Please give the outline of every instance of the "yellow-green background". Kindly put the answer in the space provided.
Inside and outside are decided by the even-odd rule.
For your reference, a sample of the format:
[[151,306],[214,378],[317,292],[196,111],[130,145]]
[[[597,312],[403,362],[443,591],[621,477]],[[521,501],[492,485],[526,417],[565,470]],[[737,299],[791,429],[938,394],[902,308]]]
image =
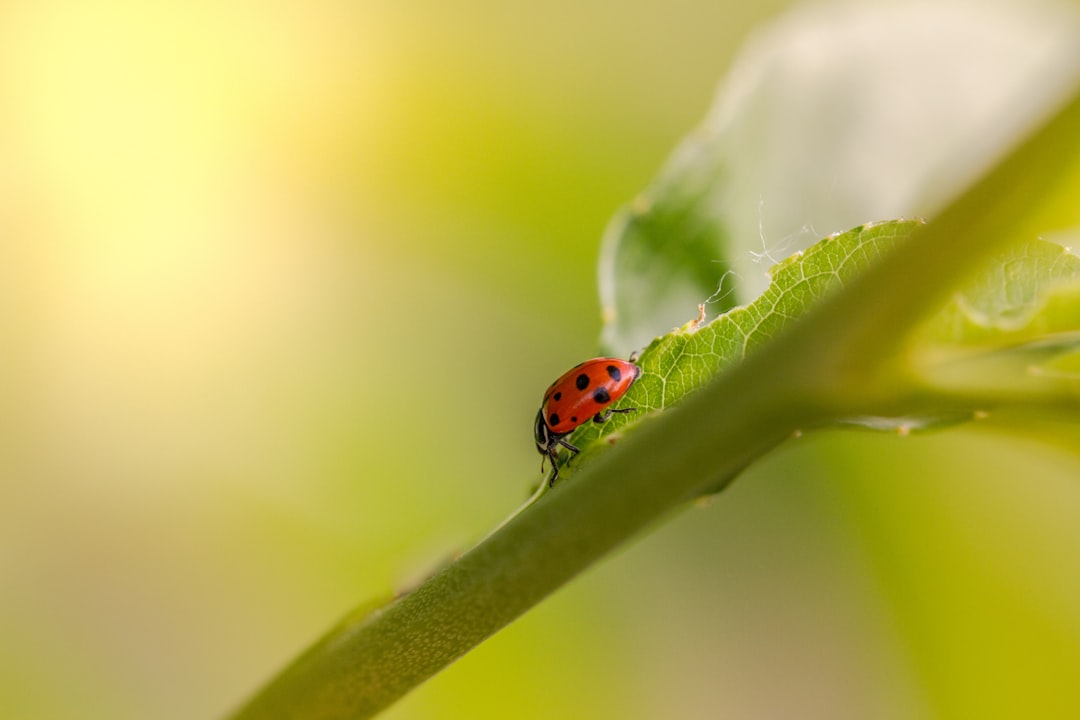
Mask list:
[[[678,139],[699,120],[741,40],[786,3],[362,2],[9,2],[0,8],[0,714],[14,718],[213,718],[223,714],[357,603],[401,589],[478,538],[514,509],[539,473],[529,428],[542,391],[557,374],[595,351],[599,320],[594,277],[599,236],[610,214],[645,185]],[[1047,717],[1080,713],[1080,471],[1074,431],[1046,425],[1017,440],[976,428],[919,438],[840,433],[793,440],[706,507],[694,508],[579,579],[393,708],[390,718]]]

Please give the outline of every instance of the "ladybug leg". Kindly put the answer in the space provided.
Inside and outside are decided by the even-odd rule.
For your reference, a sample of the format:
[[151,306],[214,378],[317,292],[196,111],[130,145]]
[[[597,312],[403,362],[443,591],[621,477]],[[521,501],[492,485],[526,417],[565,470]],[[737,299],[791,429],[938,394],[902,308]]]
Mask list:
[[557,449],[555,444],[553,444],[547,449],[546,457],[550,457],[552,462],[553,472],[548,482],[548,487],[553,487],[559,475],[559,468],[557,460]]
[[552,460],[553,472],[551,477],[548,482],[549,487],[553,486],[559,476],[559,469],[557,459],[557,445],[561,445],[569,450],[571,454],[567,462],[567,466],[577,453],[581,450],[564,439],[560,437],[555,439],[547,449],[546,456]]
[[556,441],[570,451],[571,455],[567,462],[568,465],[571,459],[572,460],[574,456],[580,452],[579,448],[571,444],[564,439],[560,438]]
[[593,418],[593,422],[599,424],[607,421],[611,417],[612,413],[625,413],[637,411],[637,408],[625,408],[623,409],[609,409],[601,413],[597,413]]

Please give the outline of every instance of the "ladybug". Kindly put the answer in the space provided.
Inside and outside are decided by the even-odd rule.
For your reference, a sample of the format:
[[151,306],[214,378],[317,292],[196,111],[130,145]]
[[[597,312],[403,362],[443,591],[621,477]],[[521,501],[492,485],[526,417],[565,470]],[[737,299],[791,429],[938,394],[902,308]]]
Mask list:
[[641,368],[631,362],[613,358],[599,357],[580,363],[556,380],[546,391],[535,421],[534,433],[537,449],[543,455],[542,468],[546,459],[551,458],[554,470],[548,485],[553,485],[558,477],[557,450],[560,444],[571,452],[571,458],[581,451],[564,438],[591,418],[595,423],[603,423],[615,412],[621,413],[634,412],[637,408],[612,409],[608,406],[622,397],[641,374]]

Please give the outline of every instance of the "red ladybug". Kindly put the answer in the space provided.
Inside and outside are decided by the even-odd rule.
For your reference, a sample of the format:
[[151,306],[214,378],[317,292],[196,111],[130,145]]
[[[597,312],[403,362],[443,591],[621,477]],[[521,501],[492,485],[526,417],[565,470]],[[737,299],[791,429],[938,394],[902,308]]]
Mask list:
[[568,449],[572,457],[581,450],[565,440],[565,436],[590,419],[597,423],[605,422],[613,412],[625,413],[634,411],[638,408],[613,409],[608,406],[622,397],[641,374],[641,368],[631,362],[612,358],[601,357],[585,361],[565,373],[547,389],[535,421],[534,434],[538,452],[552,460],[554,470],[549,482],[550,487],[558,477],[557,451],[559,444]]

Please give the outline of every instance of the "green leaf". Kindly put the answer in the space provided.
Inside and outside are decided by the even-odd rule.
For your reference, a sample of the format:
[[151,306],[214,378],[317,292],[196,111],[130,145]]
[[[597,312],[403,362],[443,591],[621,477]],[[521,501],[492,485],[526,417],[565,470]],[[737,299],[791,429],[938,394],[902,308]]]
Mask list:
[[1076,402],[1080,389],[1080,374],[1074,364],[1080,347],[1080,259],[1063,246],[1040,240],[1017,243],[985,264],[972,282],[957,291],[947,306],[913,336],[911,346],[912,364],[928,395],[964,401],[972,408],[1025,406],[1037,413],[1060,416],[1062,409],[1076,415],[1080,410]]
[[[832,422],[883,431],[904,431],[938,429],[981,416],[988,405],[1000,406],[1006,402],[1069,403],[1075,395],[1069,386],[1074,375],[1049,370],[1058,359],[1080,346],[1080,258],[1058,244],[1036,239],[1017,243],[982,264],[977,274],[953,294],[951,301],[909,342],[910,377],[918,377],[939,396],[945,409],[893,417],[871,416],[837,417]],[[903,220],[867,225],[829,237],[773,267],[770,286],[757,300],[701,326],[696,320],[650,343],[637,360],[644,374],[614,408],[638,408],[637,414],[614,414],[604,425],[586,424],[573,434],[571,442],[583,450],[570,469],[560,471],[564,481],[588,461],[589,449],[607,436],[619,436],[648,412],[672,407],[814,308],[828,294],[837,291],[910,236],[923,223]],[[1031,372],[1036,365],[1047,367],[1046,373]],[[962,407],[956,407],[956,394],[963,393]],[[1009,399],[1000,395],[1005,388],[1013,389]],[[1021,395],[1017,386],[1028,388]]]
[[712,380],[720,371],[741,360],[758,347],[780,333],[830,294],[880,259],[923,224],[919,221],[899,220],[865,225],[825,238],[803,253],[794,255],[770,269],[771,283],[761,296],[750,304],[733,310],[706,324],[691,321],[673,332],[655,339],[636,359],[644,374],[614,408],[636,407],[638,414],[614,414],[604,425],[586,424],[574,433],[572,442],[582,449],[638,420],[645,413],[664,409],[677,403]]
[[943,345],[1015,345],[1032,338],[1080,329],[1080,300],[1077,283],[1080,279],[1080,259],[1065,248],[1057,244],[1035,239],[1015,245],[986,263],[974,280],[956,292],[949,305],[928,324],[921,342]]
[[[755,299],[768,285],[767,267],[790,254],[809,247],[823,236],[873,220],[903,217],[935,217],[956,193],[984,170],[986,159],[1014,140],[1066,91],[1076,65],[1076,17],[1064,8],[995,3],[976,8],[957,3],[808,4],[758,31],[736,59],[703,122],[676,149],[650,186],[617,214],[605,233],[599,271],[603,352],[622,357],[645,346],[656,334],[682,324],[707,297],[708,318]],[[1057,227],[1042,221],[1033,225],[1028,238]],[[1061,194],[1062,205],[1076,207],[1075,195]]]

